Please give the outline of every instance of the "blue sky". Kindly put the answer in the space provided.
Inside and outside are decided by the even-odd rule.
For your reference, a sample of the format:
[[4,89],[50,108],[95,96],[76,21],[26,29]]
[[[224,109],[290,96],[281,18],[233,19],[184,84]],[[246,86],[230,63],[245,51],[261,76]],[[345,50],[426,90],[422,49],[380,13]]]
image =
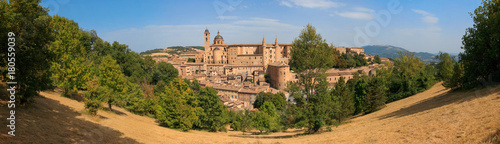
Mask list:
[[402,47],[414,52],[428,52],[435,53],[440,51],[454,53],[461,52],[461,38],[465,33],[465,29],[473,25],[472,19],[469,14],[482,3],[478,0],[380,0],[376,1],[362,0],[222,0],[139,1],[135,0],[88,0],[84,1],[70,0],[44,0],[41,5],[50,9],[50,14],[55,14],[66,17],[75,21],[83,28],[96,30],[99,36],[108,42],[117,41],[128,45],[133,51],[140,52],[151,49],[173,46],[182,46],[203,45],[203,34],[205,27],[209,29],[213,38],[219,30],[227,44],[251,44],[260,43],[264,36],[268,42],[273,42],[277,36],[279,43],[291,43],[299,34],[306,24],[312,24],[328,43],[338,46],[391,45]]

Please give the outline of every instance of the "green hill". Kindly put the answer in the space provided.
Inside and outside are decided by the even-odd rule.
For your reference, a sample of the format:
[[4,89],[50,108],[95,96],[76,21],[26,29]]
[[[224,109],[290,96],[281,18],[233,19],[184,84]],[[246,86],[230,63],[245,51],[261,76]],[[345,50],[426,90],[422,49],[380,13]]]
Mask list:
[[[364,50],[365,48],[365,53],[371,55],[379,55],[380,57],[393,58],[397,57],[398,54],[396,53],[401,52],[409,51],[405,49],[400,47],[388,45],[369,45],[367,46],[363,46]],[[434,59],[435,55],[427,52],[415,52],[415,56],[420,58],[422,61],[427,63],[431,62],[435,62],[438,60]]]

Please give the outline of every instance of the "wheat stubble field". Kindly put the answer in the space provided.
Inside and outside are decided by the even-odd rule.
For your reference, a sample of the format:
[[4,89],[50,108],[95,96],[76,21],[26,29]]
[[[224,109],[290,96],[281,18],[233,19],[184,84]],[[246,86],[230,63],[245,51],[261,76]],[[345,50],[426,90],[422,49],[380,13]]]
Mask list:
[[[451,92],[439,83],[428,90],[418,94],[389,104],[383,109],[373,113],[351,119],[348,123],[333,128],[332,132],[301,136],[293,136],[302,132],[301,130],[294,130],[266,135],[254,136],[244,135],[240,132],[232,131],[215,133],[200,131],[183,132],[159,126],[153,118],[132,114],[121,108],[114,108],[115,112],[105,111],[99,111],[95,118],[82,113],[84,108],[83,103],[69,98],[61,97],[59,91],[46,91],[40,93],[41,97],[36,97],[35,102],[29,106],[16,109],[16,137],[12,138],[6,134],[6,129],[1,128],[0,143],[245,143],[364,143],[498,143],[500,138],[500,86],[490,87],[478,90]],[[2,100],[0,104],[0,124],[5,126],[7,113],[6,101]]]

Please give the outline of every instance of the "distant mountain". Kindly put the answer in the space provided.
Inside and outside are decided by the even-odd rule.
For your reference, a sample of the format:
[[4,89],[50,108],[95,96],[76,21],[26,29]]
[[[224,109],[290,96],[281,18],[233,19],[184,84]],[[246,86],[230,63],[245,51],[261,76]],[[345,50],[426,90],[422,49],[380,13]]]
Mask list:
[[[398,52],[402,52],[409,51],[403,48],[389,45],[369,45],[367,46],[363,46],[364,50],[365,48],[365,53],[371,55],[379,55],[380,57],[393,58],[394,58],[398,56]],[[415,52],[415,56],[420,58],[421,60],[422,61],[426,63],[432,62],[436,62],[438,60],[434,59],[435,55],[427,52]]]

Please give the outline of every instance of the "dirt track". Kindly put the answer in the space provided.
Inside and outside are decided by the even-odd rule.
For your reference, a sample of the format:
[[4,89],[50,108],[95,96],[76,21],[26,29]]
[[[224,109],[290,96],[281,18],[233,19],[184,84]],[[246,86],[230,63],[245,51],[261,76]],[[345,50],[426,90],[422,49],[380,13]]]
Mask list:
[[158,126],[154,119],[133,114],[119,108],[115,108],[116,112],[98,111],[98,117],[91,117],[80,112],[84,109],[83,103],[60,96],[60,93],[49,91],[39,93],[43,96],[35,98],[35,103],[30,106],[16,109],[16,137],[7,136],[7,106],[4,100],[0,104],[0,124],[4,126],[0,130],[0,143],[479,143],[490,140],[500,133],[500,86],[487,88],[476,91],[456,92],[450,92],[438,83],[429,90],[399,101],[388,104],[386,108],[374,113],[352,119],[350,123],[342,125],[330,132],[319,134],[291,137],[298,132],[286,132],[260,136],[243,136],[241,132],[234,131],[214,133],[199,131],[182,132]]

